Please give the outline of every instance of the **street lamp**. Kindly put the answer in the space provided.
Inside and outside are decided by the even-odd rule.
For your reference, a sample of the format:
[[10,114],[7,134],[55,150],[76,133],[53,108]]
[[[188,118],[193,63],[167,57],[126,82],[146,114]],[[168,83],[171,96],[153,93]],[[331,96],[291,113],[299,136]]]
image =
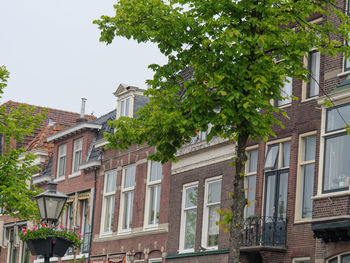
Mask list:
[[47,223],[49,224],[56,225],[59,218],[61,214],[65,204],[68,197],[68,196],[56,190],[57,188],[57,183],[50,182],[49,184],[48,182],[48,190],[47,190],[40,194],[34,197],[37,203],[42,221]]
[[[57,183],[50,182],[48,185],[48,189],[42,193],[34,197],[37,203],[42,221],[47,223],[49,225],[56,227],[59,218],[63,210],[65,204],[68,198],[68,196],[58,191],[57,190]],[[45,263],[49,263],[49,260],[52,255],[52,244],[50,244],[48,253],[44,255]],[[64,254],[68,247],[64,249]],[[46,242],[52,242],[51,239]]]

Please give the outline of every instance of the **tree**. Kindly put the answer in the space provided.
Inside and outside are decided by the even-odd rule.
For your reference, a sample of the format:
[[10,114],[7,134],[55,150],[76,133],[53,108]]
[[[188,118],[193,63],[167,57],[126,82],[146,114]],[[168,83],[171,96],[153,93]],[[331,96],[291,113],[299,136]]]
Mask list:
[[[336,0],[204,0],[121,0],[114,6],[116,13],[113,17],[104,16],[94,22],[102,32],[100,40],[110,44],[116,35],[143,42],[151,42],[157,44],[161,53],[168,57],[168,63],[162,66],[153,64],[148,66],[155,71],[154,78],[148,82],[152,87],[145,92],[150,96],[150,101],[139,113],[138,119],[120,118],[113,123],[115,134],[105,134],[112,148],[122,149],[134,144],[146,144],[156,146],[157,152],[150,158],[161,161],[176,160],[175,152],[195,134],[196,130],[205,131],[210,123],[212,127],[207,140],[217,135],[236,142],[235,150],[236,158],[232,161],[235,168],[230,222],[230,247],[229,262],[239,262],[239,251],[243,229],[243,212],[247,202],[244,191],[244,168],[246,160],[245,148],[249,139],[258,141],[274,135],[272,124],[284,125],[277,119],[279,115],[287,116],[285,112],[271,104],[271,100],[281,100],[286,98],[280,91],[288,77],[298,78],[308,81],[309,72],[301,60],[312,48],[316,48],[322,53],[332,57],[342,52],[349,57],[349,48],[345,45],[349,40],[349,20],[343,7],[337,5]],[[193,67],[193,78],[185,81],[178,73],[187,67]],[[321,24],[310,23],[311,18],[324,17]]]
[[[18,218],[27,219],[37,218],[38,212],[36,204],[32,199],[38,192],[35,187],[29,184],[31,177],[35,172],[37,168],[31,164],[35,157],[30,154],[22,155],[26,152],[24,148],[17,149],[13,147],[13,142],[23,142],[23,136],[31,135],[43,120],[45,116],[45,111],[34,114],[35,107],[30,107],[24,104],[16,108],[8,108],[5,106],[0,106],[0,134],[2,134],[3,141],[2,145],[3,149],[0,158],[0,206],[5,208],[4,213]],[[9,73],[4,66],[0,66],[0,92],[2,95],[4,89],[7,85],[7,80],[9,77]]]

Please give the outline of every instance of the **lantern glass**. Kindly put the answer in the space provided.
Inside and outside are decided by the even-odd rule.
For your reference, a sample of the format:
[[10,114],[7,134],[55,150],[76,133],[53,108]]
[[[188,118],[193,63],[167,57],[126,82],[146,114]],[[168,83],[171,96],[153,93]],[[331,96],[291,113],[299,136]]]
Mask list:
[[52,220],[58,220],[59,217],[61,213],[66,200],[61,198],[53,197],[45,197],[45,202],[47,219]]
[[40,215],[42,219],[45,219],[46,218],[46,214],[44,202],[44,197],[40,197],[36,199],[38,208],[39,208]]

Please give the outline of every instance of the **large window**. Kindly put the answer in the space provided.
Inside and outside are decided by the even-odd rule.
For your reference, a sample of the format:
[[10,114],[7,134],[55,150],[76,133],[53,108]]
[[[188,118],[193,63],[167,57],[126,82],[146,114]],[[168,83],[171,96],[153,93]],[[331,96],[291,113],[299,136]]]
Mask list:
[[133,165],[123,169],[123,176],[121,194],[122,192],[121,205],[121,230],[124,231],[130,231],[132,227],[133,213],[134,190],[135,182],[135,177],[136,167],[137,166]]
[[73,173],[79,171],[79,167],[81,163],[82,159],[82,148],[83,140],[81,137],[80,139],[74,140],[73,147]]
[[182,204],[181,227],[180,234],[180,250],[183,252],[187,252],[194,251],[195,242],[196,228],[197,210],[198,182],[184,185],[183,189]]
[[67,145],[65,144],[60,146],[59,146],[58,150],[58,154],[57,171],[57,178],[64,178],[65,174],[66,160],[66,153]]
[[342,255],[338,255],[338,256],[327,261],[327,263],[350,263],[350,254],[344,254]]
[[298,181],[298,194],[297,215],[297,219],[310,218],[312,217],[312,200],[314,185],[315,162],[316,144],[316,135],[302,135],[300,138],[299,160]]
[[159,162],[149,162],[148,176],[147,181],[147,190],[145,215],[146,223],[145,225],[149,227],[156,226],[158,225],[159,221],[160,201],[161,191],[162,169],[162,164]]
[[284,98],[281,100],[276,100],[275,102],[275,106],[280,107],[278,106],[283,106],[291,103],[292,101],[292,97],[291,99],[292,93],[292,84],[293,82],[291,77],[287,77],[284,83],[284,85],[281,89],[281,96]]
[[246,197],[248,201],[248,205],[246,205],[245,210],[245,218],[249,217],[254,216],[255,212],[255,204],[256,182],[257,165],[258,159],[258,150],[256,149],[257,150],[252,150],[247,152],[247,155],[248,159],[246,165],[245,187],[245,189]]
[[309,80],[307,84],[307,91],[306,98],[310,98],[313,97],[318,96],[319,92],[320,71],[320,63],[321,55],[319,51],[311,51],[313,52],[309,52],[308,59],[308,69],[310,74],[309,75]]
[[211,178],[206,180],[205,187],[204,205],[203,216],[203,221],[202,242],[202,246],[206,248],[217,248],[218,244],[219,230],[219,226],[215,223],[220,220],[220,216],[217,212],[218,209],[220,209],[221,195],[221,176],[219,177]]
[[117,172],[116,170],[112,170],[114,171],[110,171],[105,174],[104,196],[103,205],[103,211],[101,219],[102,223],[102,233],[105,234],[111,234],[113,230],[114,209],[115,205],[115,194],[116,190]]
[[344,128],[346,123],[350,123],[350,104],[347,104],[327,109],[326,118],[326,127],[324,135],[324,145],[323,190],[324,193],[344,190],[349,190],[350,178],[350,163],[347,158],[350,154],[350,136],[348,136]]
[[90,211],[90,207],[89,202],[90,193],[84,193],[79,195],[78,200],[79,198],[79,220],[80,224],[81,234],[83,234],[83,238],[82,243],[81,252],[86,253],[89,251],[91,234],[90,216],[89,215]]
[[265,172],[265,198],[264,215],[268,218],[275,218],[284,219],[286,218],[287,206],[288,180],[289,169],[290,151],[290,141],[286,141],[269,145],[267,151],[265,159],[264,168]]

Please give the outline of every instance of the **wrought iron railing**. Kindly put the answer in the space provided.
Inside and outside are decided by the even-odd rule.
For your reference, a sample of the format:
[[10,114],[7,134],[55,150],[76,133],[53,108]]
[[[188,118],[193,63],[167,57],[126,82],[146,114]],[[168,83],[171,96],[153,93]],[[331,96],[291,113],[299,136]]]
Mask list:
[[241,245],[246,247],[251,246],[285,246],[286,240],[286,219],[278,217],[250,217],[244,220],[244,230],[243,237]]

